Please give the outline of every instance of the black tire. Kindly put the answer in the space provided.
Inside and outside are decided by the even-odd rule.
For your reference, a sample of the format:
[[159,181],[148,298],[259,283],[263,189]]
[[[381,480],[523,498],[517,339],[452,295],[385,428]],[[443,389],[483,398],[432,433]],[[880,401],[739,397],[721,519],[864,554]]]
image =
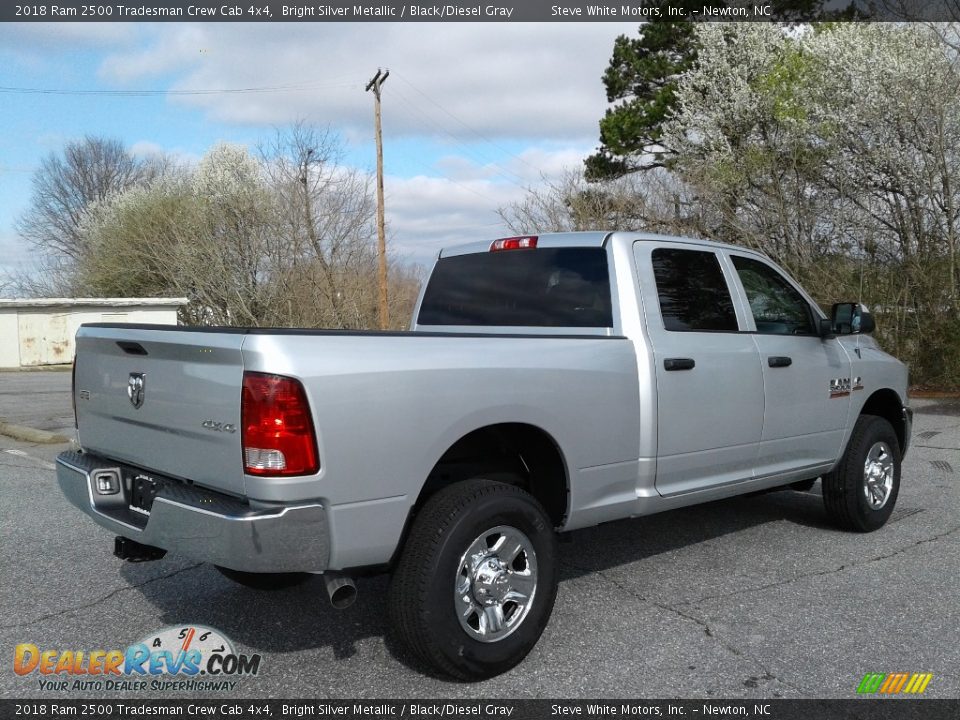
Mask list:
[[799,481],[790,484],[789,488],[795,491],[802,492],[809,492],[813,487],[817,480],[817,478],[807,480]]
[[[895,506],[899,491],[901,475],[901,453],[896,433],[888,421],[878,416],[860,415],[855,425],[846,451],[834,470],[822,477],[823,499],[827,514],[833,523],[842,529],[860,532],[871,532],[883,526],[889,518]],[[886,448],[892,468],[891,486],[886,495],[886,499],[880,507],[873,507],[867,499],[868,492],[865,466],[869,452],[881,445]]]
[[286,589],[301,584],[313,576],[309,573],[254,573],[235,570],[219,566],[214,566],[221,574],[235,582],[251,589],[272,591]]
[[[551,521],[539,502],[520,487],[476,478],[443,488],[427,501],[414,520],[391,580],[389,602],[391,629],[397,642],[435,670],[463,681],[491,678],[517,665],[536,644],[550,618],[557,590],[557,539]],[[527,540],[533,555],[521,550],[514,561],[496,556],[497,580],[485,587],[463,562],[469,548],[477,548],[477,542],[489,543],[489,552],[495,554],[499,537]],[[506,597],[492,603],[502,607],[500,618],[506,618],[503,630],[489,629],[477,594],[493,594],[524,580],[518,576],[532,574],[535,579],[530,602],[522,606]],[[456,584],[463,583],[471,590],[460,595]],[[501,632],[505,635],[485,642],[477,638],[482,634],[491,639]],[[477,611],[470,615],[470,604],[477,604]],[[476,567],[485,565],[486,559],[474,562]]]

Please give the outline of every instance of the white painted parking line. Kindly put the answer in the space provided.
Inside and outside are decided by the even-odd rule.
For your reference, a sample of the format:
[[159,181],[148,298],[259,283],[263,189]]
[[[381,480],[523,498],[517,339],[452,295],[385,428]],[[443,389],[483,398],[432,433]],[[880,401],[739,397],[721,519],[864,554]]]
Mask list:
[[55,470],[56,466],[48,461],[34,457],[23,451],[18,449],[2,449],[1,452],[18,457],[22,457],[32,461],[44,468],[50,470]]

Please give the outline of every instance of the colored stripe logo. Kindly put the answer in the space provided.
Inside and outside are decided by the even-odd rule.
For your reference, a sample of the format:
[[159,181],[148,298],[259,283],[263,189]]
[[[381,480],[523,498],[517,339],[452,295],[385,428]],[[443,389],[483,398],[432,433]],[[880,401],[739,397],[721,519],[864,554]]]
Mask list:
[[933,677],[933,673],[867,673],[863,678],[856,691],[859,694],[923,694]]

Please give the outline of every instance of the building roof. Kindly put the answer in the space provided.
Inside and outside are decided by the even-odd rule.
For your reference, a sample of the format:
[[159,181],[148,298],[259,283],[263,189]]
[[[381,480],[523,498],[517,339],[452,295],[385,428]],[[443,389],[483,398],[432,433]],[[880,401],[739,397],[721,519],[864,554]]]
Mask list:
[[0,309],[7,308],[79,307],[143,307],[147,306],[172,307],[178,307],[188,304],[188,299],[184,297],[177,298],[26,298],[0,299]]

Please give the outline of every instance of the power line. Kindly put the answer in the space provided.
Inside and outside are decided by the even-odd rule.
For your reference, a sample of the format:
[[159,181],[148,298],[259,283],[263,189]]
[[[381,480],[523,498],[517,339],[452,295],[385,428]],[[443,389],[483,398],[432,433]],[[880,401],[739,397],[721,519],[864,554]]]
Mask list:
[[417,105],[396,89],[394,93],[408,109],[414,113],[424,122],[438,132],[448,136],[469,158],[480,165],[494,169],[495,173],[508,182],[522,189],[527,189],[527,184],[522,176],[486,158],[463,143],[461,139],[434,121],[427,115],[418,109]]
[[304,90],[348,88],[359,86],[359,81],[338,83],[305,83],[286,85],[256,87],[184,90],[133,89],[123,90],[43,88],[0,86],[0,93],[7,94],[34,95],[97,96],[128,97],[181,96],[223,95],[238,94],[272,93],[293,92]]
[[520,174],[508,169],[489,159],[477,149],[472,148],[465,143],[462,137],[453,133],[421,109],[421,104],[415,102],[400,91],[396,89],[394,92],[404,105],[424,123],[436,132],[448,136],[462,153],[480,165],[494,169],[495,173],[508,182],[521,187],[525,187],[525,180]]
[[403,82],[409,86],[415,91],[480,139],[488,143],[502,152],[512,157],[536,171],[540,173],[540,169],[525,160],[521,157],[507,150],[496,143],[488,137],[484,135],[457,116],[412,83],[399,73],[395,73],[399,78]]
[[[438,173],[442,179],[461,189],[498,206],[502,202],[494,198],[467,185],[465,185],[457,181],[442,173]],[[435,172],[430,168],[420,163],[420,167],[431,172]],[[428,180],[435,179],[428,176],[423,176]]]

